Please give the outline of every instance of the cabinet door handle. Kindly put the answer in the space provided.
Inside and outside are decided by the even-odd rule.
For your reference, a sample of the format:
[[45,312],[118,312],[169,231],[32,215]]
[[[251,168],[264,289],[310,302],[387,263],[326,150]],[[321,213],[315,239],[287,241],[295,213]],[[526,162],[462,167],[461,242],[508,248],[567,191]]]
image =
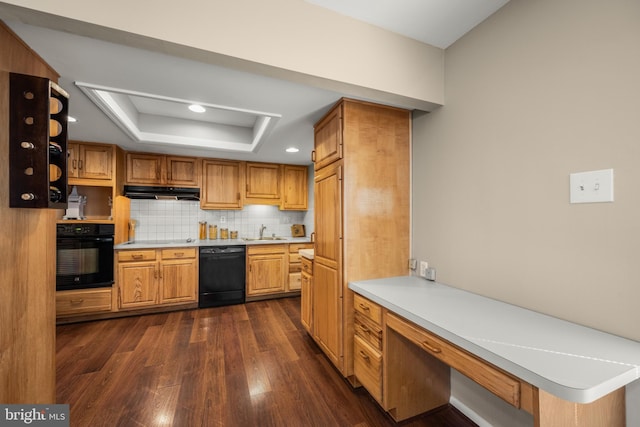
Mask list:
[[72,169],[77,169],[77,161],[75,158],[72,162]]
[[441,353],[442,350],[429,344],[428,342],[424,341],[420,344],[429,351],[433,352],[434,353]]
[[83,162],[82,160],[78,160],[78,168],[80,171],[83,167]]
[[369,357],[364,351],[360,350],[359,353],[359,354],[364,360],[369,361],[370,358]]
[[316,159],[316,151],[314,150],[312,150],[311,155],[311,161],[315,163]]
[[76,305],[83,303],[84,299],[82,298],[78,298],[80,299],[71,299],[70,302],[71,304]]
[[368,306],[362,303],[360,303],[359,306],[362,310],[367,311],[371,310],[370,309]]
[[158,270],[154,270],[154,278],[156,278],[157,280],[158,276]]

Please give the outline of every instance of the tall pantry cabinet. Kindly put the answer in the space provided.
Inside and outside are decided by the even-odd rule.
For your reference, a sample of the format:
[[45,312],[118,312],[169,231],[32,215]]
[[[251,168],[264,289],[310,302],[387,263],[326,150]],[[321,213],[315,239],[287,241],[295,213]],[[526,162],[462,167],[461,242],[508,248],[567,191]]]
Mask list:
[[313,326],[312,335],[327,356],[345,377],[353,377],[353,292],[348,289],[348,283],[352,281],[404,275],[408,274],[410,211],[410,112],[402,109],[342,98],[314,127],[315,141],[314,159],[315,236],[314,279],[312,293]]

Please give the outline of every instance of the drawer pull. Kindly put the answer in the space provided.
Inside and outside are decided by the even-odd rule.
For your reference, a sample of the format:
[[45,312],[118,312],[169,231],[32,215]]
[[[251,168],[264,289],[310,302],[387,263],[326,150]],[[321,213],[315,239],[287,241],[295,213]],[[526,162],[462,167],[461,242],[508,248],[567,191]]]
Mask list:
[[184,256],[184,252],[177,252],[173,254],[175,255],[173,256],[180,257]]
[[360,325],[361,331],[364,333],[369,333],[370,331],[370,330],[367,326],[363,325]]
[[70,303],[74,305],[82,304],[84,300],[83,298],[80,298],[76,299],[72,299],[71,298]]
[[434,347],[427,342],[425,341],[424,340],[421,344],[423,347],[430,351],[434,353],[441,353],[442,351],[442,350],[436,347]]
[[141,254],[133,254],[132,257],[134,259],[142,259],[143,257],[143,255]]
[[368,361],[370,359],[369,357],[364,351],[360,350],[359,353],[359,354],[364,360]]
[[360,303],[359,306],[362,310],[367,311],[371,310],[370,309],[369,306],[366,305],[362,303]]

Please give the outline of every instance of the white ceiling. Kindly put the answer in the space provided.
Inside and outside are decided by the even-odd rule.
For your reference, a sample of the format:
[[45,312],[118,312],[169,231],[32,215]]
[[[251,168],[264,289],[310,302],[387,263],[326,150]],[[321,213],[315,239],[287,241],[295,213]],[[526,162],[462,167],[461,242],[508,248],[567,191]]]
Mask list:
[[[26,8],[19,13],[0,2],[0,18],[60,74],[60,85],[70,93],[70,114],[79,120],[69,126],[69,139],[113,143],[130,150],[247,160],[299,164],[308,164],[313,146],[313,124],[344,94],[327,90],[176,57],[32,25]],[[75,82],[84,82],[121,91],[147,94],[182,101],[171,108],[180,108],[185,101],[254,112],[267,112],[277,118],[275,124],[254,152],[228,150],[224,145],[217,149],[207,149],[198,144],[190,146],[186,137],[177,145],[167,144],[168,139],[157,137],[155,141],[139,142],[133,133],[119,125],[76,86]],[[444,49],[504,5],[509,0],[305,0],[312,3]],[[163,122],[149,115],[173,116],[177,129],[186,129],[189,124],[202,119],[180,113],[173,115],[169,110],[157,111],[158,104],[137,97],[130,100],[129,105],[138,107],[146,123]],[[256,118],[231,115],[231,119],[240,121],[227,124],[227,129],[216,133],[222,135],[234,126],[245,126]],[[299,153],[284,153],[289,146],[299,147]],[[32,21],[41,22],[41,18]]]

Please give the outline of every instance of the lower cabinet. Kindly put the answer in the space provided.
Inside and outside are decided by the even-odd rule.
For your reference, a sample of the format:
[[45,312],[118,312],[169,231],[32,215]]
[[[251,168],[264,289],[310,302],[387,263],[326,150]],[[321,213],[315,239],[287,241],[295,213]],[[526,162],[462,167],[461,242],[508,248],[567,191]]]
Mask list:
[[301,257],[301,322],[304,328],[313,336],[313,261],[305,257]]
[[312,249],[314,244],[308,243],[295,243],[289,244],[289,269],[288,284],[287,291],[300,291],[301,289],[302,269],[301,256],[298,252],[302,249]]
[[382,376],[382,310],[380,306],[355,293],[354,298],[354,374],[358,380],[381,405],[383,400]]
[[267,294],[280,293],[285,292],[287,281],[287,260],[288,254],[287,245],[282,244],[275,244],[271,245],[253,245],[247,247],[247,270],[246,274],[247,288],[247,297],[253,297]]
[[112,311],[112,287],[102,288],[76,290],[56,291],[56,313],[57,317],[63,317],[86,314],[108,312]]
[[166,248],[164,249],[132,250],[122,250],[117,253],[116,283],[118,291],[118,308],[123,310],[192,302],[197,302],[197,282],[198,272],[196,248]]

